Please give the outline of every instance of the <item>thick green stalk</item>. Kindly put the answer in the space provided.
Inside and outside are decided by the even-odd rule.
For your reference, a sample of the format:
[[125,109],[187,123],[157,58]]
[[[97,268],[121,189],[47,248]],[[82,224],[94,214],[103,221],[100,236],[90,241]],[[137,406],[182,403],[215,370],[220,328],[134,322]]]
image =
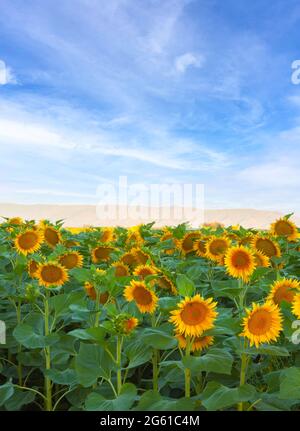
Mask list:
[[121,365],[122,367],[121,360],[122,351],[123,337],[119,335],[117,337],[116,360],[117,370],[117,391],[118,395],[120,394],[122,386],[122,374]]
[[155,349],[153,349],[152,361],[153,369],[153,374],[152,378],[153,382],[153,390],[157,392],[158,392],[158,376],[159,372],[158,367],[158,351]]
[[[243,386],[246,382],[246,375],[248,359],[248,355],[247,354],[243,352],[241,356],[241,361],[240,380],[240,386]],[[238,409],[239,411],[243,411],[243,402],[240,402],[238,405]]]
[[[18,344],[18,363],[17,367],[18,379],[18,383],[21,387],[23,383],[22,372],[22,364],[20,360],[20,355],[22,351],[22,347],[21,344]],[[19,300],[16,307],[17,321],[18,326],[21,322],[21,301]]]
[[[185,379],[185,396],[186,398],[190,398],[191,386],[191,371],[189,368],[185,368],[185,373],[184,371]],[[186,352],[185,357],[188,358],[190,357],[191,341],[190,336],[187,336],[186,341],[187,345],[186,346]]]
[[[49,377],[45,377],[45,409],[48,411],[52,411],[52,383]],[[50,334],[49,319],[50,315],[49,314],[49,295],[48,291],[46,291],[46,295],[44,301],[44,324],[45,336],[48,336]],[[45,356],[45,366],[46,370],[50,370],[51,368],[51,355],[50,346],[46,346],[44,350]]]

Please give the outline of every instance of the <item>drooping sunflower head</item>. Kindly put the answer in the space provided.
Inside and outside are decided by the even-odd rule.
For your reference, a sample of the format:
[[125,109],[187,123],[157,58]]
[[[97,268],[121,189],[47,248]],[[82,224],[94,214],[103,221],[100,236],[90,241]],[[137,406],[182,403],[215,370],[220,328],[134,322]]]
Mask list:
[[151,256],[146,252],[139,247],[135,248],[134,247],[131,251],[135,257],[137,262],[141,265],[145,265],[147,263],[153,264]]
[[106,227],[101,230],[99,241],[103,243],[109,243],[113,241],[115,239],[115,235],[114,228],[110,227]]
[[247,316],[243,320],[243,331],[240,335],[245,337],[249,339],[251,346],[255,345],[257,348],[263,343],[269,343],[273,341],[276,341],[282,329],[282,316],[279,309],[277,305],[269,301],[264,304],[260,305],[253,303],[251,310],[247,310]]
[[126,265],[132,268],[136,267],[139,263],[136,256],[135,255],[132,251],[124,253],[119,260]]
[[170,255],[174,254],[175,250],[178,245],[178,240],[173,237],[173,235],[172,231],[166,228],[164,228],[163,231],[163,233],[160,238],[160,242],[163,242],[169,240],[173,240],[173,245],[171,248],[162,250],[164,253]]
[[281,218],[272,223],[270,229],[272,235],[280,237],[284,237],[290,241],[294,241],[298,236],[298,230],[296,225],[291,221],[286,218]]
[[206,245],[207,240],[204,238],[199,238],[201,239],[197,239],[194,243],[194,251],[195,251],[197,256],[201,257],[205,257],[207,252]]
[[114,330],[120,335],[124,335],[127,336],[131,334],[138,325],[138,319],[129,314],[122,313],[113,318],[112,321]]
[[44,239],[49,246],[53,248],[54,247],[61,242],[61,234],[58,228],[48,225],[44,225],[43,230]]
[[55,262],[50,262],[48,263],[40,264],[36,276],[39,280],[39,284],[46,287],[55,287],[62,286],[69,278],[66,268],[59,264]]
[[[90,299],[95,300],[97,299],[97,291],[92,283],[88,282],[85,282],[84,287],[87,295]],[[109,292],[107,291],[99,293],[98,292],[99,299],[99,303],[103,305],[108,301],[109,297]]]
[[30,260],[28,263],[27,268],[28,274],[33,278],[37,277],[37,274],[39,266],[38,262],[34,261],[35,260]]
[[225,256],[224,263],[227,271],[229,275],[235,278],[239,278],[246,282],[247,282],[254,271],[256,265],[255,261],[254,252],[248,248],[241,246],[236,246],[229,248]]
[[117,261],[112,264],[112,268],[113,266],[115,270],[115,276],[118,277],[125,277],[130,275],[130,270],[127,264],[126,266],[122,261]]
[[281,253],[279,245],[273,240],[266,236],[256,235],[253,238],[251,243],[252,247],[259,251],[260,251],[270,258],[275,257],[280,257]]
[[251,242],[252,244],[254,234],[250,233],[250,234],[245,235],[241,238],[239,238],[238,244],[241,245],[247,246],[251,246]]
[[176,310],[171,311],[171,316],[169,320],[174,324],[176,332],[177,332],[186,336],[193,336],[197,337],[201,336],[204,331],[210,329],[214,326],[214,322],[218,314],[215,309],[217,304],[212,298],[204,299],[198,294],[191,298],[187,297],[179,303]]
[[104,246],[98,246],[92,250],[92,259],[93,263],[98,263],[102,261],[108,261],[110,258],[111,254],[115,249],[114,247],[110,246],[106,246],[102,245]]
[[298,293],[294,296],[292,306],[292,311],[295,316],[299,319],[300,319],[300,293]]
[[177,246],[183,255],[184,255],[188,254],[194,251],[194,245],[195,241],[199,239],[201,236],[202,235],[198,232],[189,232],[184,235],[184,236],[179,242],[178,240]]
[[133,273],[133,275],[137,276],[142,280],[143,280],[148,276],[157,274],[157,270],[158,271],[153,265],[138,265],[135,269]]
[[40,248],[43,241],[43,237],[42,233],[36,230],[30,229],[29,229],[22,232],[17,235],[14,241],[15,247],[19,254],[20,253],[26,255],[35,252]]
[[175,295],[178,293],[174,282],[173,281],[170,276],[169,277],[166,273],[162,272],[155,280],[155,283],[159,288],[169,292]]
[[256,267],[262,267],[266,268],[270,266],[270,258],[267,256],[262,252],[258,250],[255,250],[254,253],[254,255]]
[[141,234],[141,227],[139,224],[138,226],[134,226],[128,229],[127,237],[126,241],[126,245],[130,245],[141,246],[144,242],[144,240]]
[[[207,336],[203,335],[205,336],[194,337],[192,340],[191,345],[191,350],[192,352],[197,351],[201,351],[207,348],[211,345],[212,345],[214,341],[214,337],[212,336]],[[187,341],[185,336],[181,334],[176,334],[175,337],[177,338],[179,346],[182,349],[186,349],[187,345]]]
[[206,256],[207,258],[217,262],[221,262],[227,251],[230,246],[230,241],[226,236],[220,237],[212,236],[206,243]]
[[63,255],[59,258],[59,263],[67,269],[71,269],[77,267],[82,267],[83,263],[83,257],[81,254],[76,251],[71,251],[73,252],[69,252]]
[[267,299],[277,305],[280,305],[283,300],[289,303],[292,303],[297,292],[300,293],[300,282],[295,279],[290,279],[285,278],[276,281],[272,284],[270,292]]
[[129,318],[124,320],[123,325],[124,331],[127,335],[131,333],[138,325],[138,319],[134,317],[129,317]]
[[147,287],[143,281],[138,281],[132,280],[129,285],[125,287],[124,294],[125,299],[130,302],[134,301],[141,313],[153,313],[157,306],[158,298],[154,292]]

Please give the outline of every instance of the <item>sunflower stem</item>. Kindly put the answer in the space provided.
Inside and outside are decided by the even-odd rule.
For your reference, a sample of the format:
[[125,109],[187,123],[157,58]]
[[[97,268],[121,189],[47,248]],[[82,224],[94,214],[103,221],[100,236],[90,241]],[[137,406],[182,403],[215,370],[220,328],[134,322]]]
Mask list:
[[[191,371],[189,368],[185,368],[185,373],[184,371],[185,377],[185,396],[186,398],[190,398],[191,386]],[[190,357],[191,343],[191,341],[190,336],[187,336],[186,339],[186,352],[185,357],[188,358]]]
[[[157,349],[153,349],[152,358],[152,374],[153,390],[156,392],[160,391],[159,390],[158,380],[159,372],[159,352]],[[156,318],[154,312],[151,318],[152,327],[155,328],[156,326]]]
[[[23,383],[22,370],[22,364],[20,360],[20,355],[22,351],[22,347],[21,344],[18,344],[18,352],[17,350],[18,356],[17,370],[18,378],[18,383],[21,387]],[[21,322],[21,301],[19,300],[16,307],[17,322],[18,326]]]
[[[47,375],[45,378],[45,407],[46,411],[52,411],[52,383],[49,377]],[[49,293],[47,289],[46,290],[46,294],[44,300],[44,324],[45,336],[48,336],[50,334],[49,319],[50,315],[49,310]],[[44,350],[45,358],[45,366],[46,370],[50,370],[51,368],[51,355],[50,346],[46,346]]]
[[119,335],[118,334],[117,339],[116,355],[117,375],[117,393],[119,396],[121,391],[122,385],[122,379],[121,360],[122,349],[123,337]]

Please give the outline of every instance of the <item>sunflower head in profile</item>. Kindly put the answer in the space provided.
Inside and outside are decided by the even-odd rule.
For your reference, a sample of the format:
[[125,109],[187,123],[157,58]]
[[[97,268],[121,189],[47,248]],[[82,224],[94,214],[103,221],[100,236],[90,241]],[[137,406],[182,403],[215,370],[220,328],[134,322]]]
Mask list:
[[294,296],[292,306],[292,311],[295,316],[299,319],[300,319],[300,293],[298,293]]
[[97,263],[110,260],[111,253],[115,250],[115,248],[111,246],[102,245],[95,247],[92,251],[92,259],[93,263]]
[[99,241],[103,243],[109,243],[113,241],[115,239],[115,235],[114,228],[110,227],[106,227],[101,230]]
[[220,237],[213,236],[207,240],[206,245],[206,256],[207,258],[216,262],[222,262],[222,259],[225,255],[231,243],[229,239],[226,236]]
[[250,246],[251,246],[254,234],[251,233],[251,234],[244,235],[242,238],[239,238],[238,243],[239,245]]
[[130,275],[130,270],[128,266],[121,261],[117,261],[112,264],[112,268],[113,266],[115,270],[115,277],[125,277]]
[[58,263],[54,262],[50,262],[46,263],[40,264],[36,276],[39,280],[39,284],[46,287],[55,287],[62,286],[69,278],[68,273],[65,267],[64,267]]
[[[203,335],[205,336],[194,337],[192,340],[191,346],[191,350],[192,352],[197,351],[201,351],[207,348],[212,345],[214,341],[214,337],[212,336],[207,336]],[[179,347],[182,349],[186,349],[187,345],[187,341],[185,336],[181,334],[176,334],[175,337],[177,338]]]
[[167,249],[163,249],[163,253],[170,255],[174,254],[175,250],[178,245],[178,240],[177,240],[173,237],[173,233],[168,227],[164,227],[166,228],[163,228],[163,232],[161,236],[160,237],[160,242],[168,241],[169,240],[173,240],[173,245],[171,248]]
[[254,271],[256,265],[253,251],[243,246],[236,246],[229,248],[225,256],[224,263],[227,271],[229,275],[235,278],[241,278],[244,282],[248,282],[250,277]]
[[53,248],[54,247],[61,242],[61,234],[59,230],[59,228],[49,225],[45,224],[43,224],[43,233],[45,241],[48,245],[49,246]]
[[148,253],[139,247],[136,247],[132,249],[131,252],[135,257],[139,265],[144,265],[148,263],[153,265],[152,259],[149,253]]
[[190,253],[194,251],[194,245],[195,241],[199,239],[201,236],[200,232],[189,232],[184,235],[184,236],[179,242],[178,240],[177,246],[183,255],[189,254]]
[[286,218],[281,218],[272,223],[270,228],[271,234],[277,237],[285,237],[287,240],[292,241],[296,240],[298,237],[298,231],[297,227],[293,222]]
[[139,265],[139,263],[136,256],[135,255],[132,251],[130,251],[125,253],[120,257],[120,261],[127,266],[131,268],[133,268]]
[[83,263],[83,256],[79,253],[76,251],[73,251],[66,253],[59,258],[59,263],[67,269],[70,269],[78,267],[82,267]]
[[283,300],[289,303],[292,303],[296,294],[296,293],[300,293],[300,282],[295,279],[290,279],[285,278],[276,281],[271,285],[271,289],[267,299],[277,305],[280,305]]
[[144,240],[141,234],[141,227],[139,224],[138,226],[134,226],[128,229],[127,234],[126,245],[129,246],[127,245],[141,246],[144,242]]
[[255,250],[254,253],[254,255],[256,267],[262,267],[266,268],[270,266],[270,258],[260,251],[259,250]]
[[203,238],[199,238],[201,239],[197,239],[194,243],[194,250],[197,256],[201,257],[205,257],[207,252],[206,245],[207,239]]
[[24,222],[24,220],[20,217],[11,217],[13,218],[9,218],[7,221],[8,224],[18,226],[22,225]]
[[28,263],[27,268],[28,273],[32,278],[36,278],[37,276],[37,272],[39,267],[39,263],[34,260],[30,260]]
[[[97,298],[97,291],[92,283],[88,282],[85,282],[84,286],[87,296],[91,299],[95,301]],[[99,303],[103,305],[106,304],[109,298],[109,292],[105,291],[98,294],[99,296]]]
[[158,270],[152,265],[147,265],[147,264],[145,265],[139,265],[134,269],[133,274],[134,275],[138,277],[142,280],[143,280],[148,276],[157,274]]
[[279,336],[282,329],[282,316],[277,305],[269,301],[264,304],[260,305],[253,303],[251,311],[246,309],[247,315],[243,320],[243,332],[239,335],[246,337],[250,342],[250,346],[254,345],[258,348],[263,343],[269,343],[273,341],[276,341]]
[[138,281],[132,280],[129,285],[125,287],[124,294],[125,299],[130,302],[133,301],[135,302],[138,308],[141,313],[147,313],[147,312],[152,314],[155,310],[157,306],[158,298],[154,292],[146,286],[146,284],[142,281]]
[[270,258],[275,257],[280,257],[281,253],[279,245],[273,240],[267,236],[263,236],[258,234],[253,237],[251,243],[252,247],[259,251],[260,251]]
[[176,310],[171,311],[171,318],[168,320],[174,324],[176,332],[185,336],[193,336],[197,337],[201,336],[204,331],[213,328],[215,320],[218,314],[215,309],[217,304],[212,298],[204,299],[198,294],[191,298],[187,297],[179,303]]
[[15,239],[14,242],[15,247],[18,252],[18,253],[26,255],[35,252],[40,248],[43,241],[43,236],[41,232],[33,229],[28,229],[18,234]]
[[155,280],[155,284],[161,289],[167,291],[172,294],[175,295],[178,293],[174,282],[170,276],[166,272],[162,272],[161,270],[161,272],[157,278]]

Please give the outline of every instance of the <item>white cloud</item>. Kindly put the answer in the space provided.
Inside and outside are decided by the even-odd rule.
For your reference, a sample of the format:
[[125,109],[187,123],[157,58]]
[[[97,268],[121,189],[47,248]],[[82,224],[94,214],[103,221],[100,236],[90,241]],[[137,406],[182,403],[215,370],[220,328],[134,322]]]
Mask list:
[[186,69],[191,66],[193,66],[197,68],[201,68],[203,66],[204,62],[205,61],[203,56],[199,54],[194,54],[190,52],[189,52],[177,57],[175,60],[175,68],[178,73],[185,73]]
[[17,83],[16,82],[16,80],[11,70],[6,64],[4,61],[0,59],[0,85],[4,85]]

